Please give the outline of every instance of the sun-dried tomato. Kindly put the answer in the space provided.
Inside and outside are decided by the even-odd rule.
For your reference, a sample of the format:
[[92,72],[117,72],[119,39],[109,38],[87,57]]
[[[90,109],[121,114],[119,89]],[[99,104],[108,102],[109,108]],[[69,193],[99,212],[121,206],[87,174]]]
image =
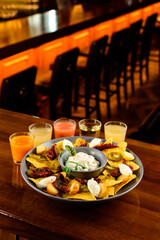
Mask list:
[[[87,184],[88,180],[89,179],[81,179],[77,177],[74,179],[76,180],[82,184]],[[102,180],[98,178],[94,178],[94,180],[98,183],[102,182],[100,181]]]
[[86,142],[82,144],[78,147],[85,147],[89,144]]
[[43,167],[41,168],[34,168],[30,169],[27,171],[27,175],[30,177],[36,178],[47,177],[53,174],[53,172],[47,167]]
[[69,193],[70,190],[68,186],[69,182],[68,179],[63,176],[63,174],[59,173],[56,178],[55,182],[53,183],[55,187],[63,192]]
[[58,156],[58,152],[56,146],[56,144],[53,144],[51,148],[49,149],[47,153],[47,157],[51,160],[53,160]]
[[87,179],[83,179],[76,177],[75,176],[75,180],[76,180],[82,184],[87,184],[88,180]]
[[117,148],[118,146],[115,145],[110,143],[109,144],[99,143],[101,144],[93,147],[101,151],[103,151],[105,149]]
[[120,176],[120,174],[119,170],[114,170],[110,172],[110,174],[112,177],[116,177]]

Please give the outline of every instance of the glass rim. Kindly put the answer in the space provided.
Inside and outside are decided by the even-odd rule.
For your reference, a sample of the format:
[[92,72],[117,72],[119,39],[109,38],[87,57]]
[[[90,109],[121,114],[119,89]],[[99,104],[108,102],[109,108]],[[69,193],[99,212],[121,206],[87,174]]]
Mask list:
[[126,130],[128,126],[126,126],[128,125],[123,122],[119,121],[109,121],[104,124],[104,128],[109,125],[116,125],[124,127]]
[[84,119],[81,119],[78,123],[80,127],[80,124],[86,123],[84,122],[89,120],[90,121],[94,121],[94,123],[98,123],[101,128],[102,124],[101,121],[98,120],[93,118],[88,118]]
[[30,129],[32,132],[32,129],[37,128],[36,125],[38,126],[39,124],[39,128],[41,125],[43,127],[43,125],[47,125],[45,126],[44,127],[45,128],[50,127],[48,128],[52,129],[52,125],[48,123],[44,122],[38,122],[36,123],[32,123],[31,126],[30,124],[28,128],[30,132]]
[[53,122],[53,126],[54,126],[59,122],[64,122],[62,121],[67,122],[72,122],[76,127],[76,121],[72,119],[66,118],[60,118],[58,119]]
[[14,132],[16,133],[12,133],[9,137],[9,141],[15,143],[15,140],[14,142],[13,137],[20,136],[30,136],[32,139],[28,142],[32,142],[34,140],[34,136],[33,133],[29,132]]

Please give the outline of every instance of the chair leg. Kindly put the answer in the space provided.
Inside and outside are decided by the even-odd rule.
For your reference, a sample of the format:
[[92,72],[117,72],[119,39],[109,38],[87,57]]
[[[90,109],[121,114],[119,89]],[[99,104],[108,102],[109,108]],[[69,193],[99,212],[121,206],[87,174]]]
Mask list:
[[120,98],[120,74],[118,74],[117,79],[117,97],[118,109],[122,108],[121,107]]
[[159,47],[158,54],[158,58],[159,70],[159,76],[160,74],[160,45]]
[[96,105],[97,117],[100,121],[101,119],[101,115],[100,108],[100,104],[99,93],[99,89],[96,89]]
[[[86,118],[89,118],[90,116],[89,106],[90,100],[90,92],[88,86],[87,88],[88,84],[86,84],[85,89],[85,108]],[[86,77],[86,82],[88,80]]]
[[149,61],[147,57],[146,62],[146,73],[147,83],[149,80]]
[[57,116],[57,112],[56,105],[57,100],[55,96],[54,98],[51,94],[51,96],[49,96],[49,103],[50,107],[49,105],[50,109],[50,120],[56,120]]
[[124,71],[124,94],[126,101],[128,99],[127,88],[127,77],[126,68]]
[[16,235],[16,240],[19,240],[19,235]]
[[142,72],[143,68],[142,63],[142,59],[140,62],[140,85],[143,86]]
[[132,68],[131,73],[131,83],[132,93],[136,92],[135,91],[134,80],[134,70]]
[[106,83],[107,81],[106,86],[106,97],[107,109],[107,113],[109,119],[111,116],[110,102],[110,91],[109,86],[109,82],[107,79]]
[[74,99],[74,109],[77,110],[78,102],[79,88],[79,77],[76,77],[75,82],[75,86]]

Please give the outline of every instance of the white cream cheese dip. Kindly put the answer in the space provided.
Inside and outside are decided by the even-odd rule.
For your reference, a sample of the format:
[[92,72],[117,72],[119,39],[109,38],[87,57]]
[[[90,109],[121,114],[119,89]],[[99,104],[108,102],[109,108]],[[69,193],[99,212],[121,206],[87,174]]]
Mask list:
[[89,155],[83,152],[80,152],[75,155],[76,156],[71,156],[68,158],[67,165],[70,169],[76,171],[74,170],[83,171],[81,170],[85,171],[88,171],[97,169],[99,166],[99,161],[98,161],[93,157],[95,156]]

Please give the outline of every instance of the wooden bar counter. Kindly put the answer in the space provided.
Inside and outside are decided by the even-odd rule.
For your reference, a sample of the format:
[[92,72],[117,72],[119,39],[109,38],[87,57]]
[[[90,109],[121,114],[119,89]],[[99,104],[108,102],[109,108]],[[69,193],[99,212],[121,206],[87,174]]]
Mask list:
[[[132,150],[142,161],[144,168],[144,175],[142,180],[136,188],[121,197],[111,201],[108,201],[103,204],[82,206],[78,205],[62,203],[46,197],[33,190],[22,179],[19,168],[13,162],[8,139],[10,134],[19,131],[27,131],[29,124],[43,120],[38,118],[0,109],[0,167],[1,171],[0,176],[0,227],[9,231],[30,239],[37,240],[43,239],[48,240],[54,239],[61,240],[84,240],[88,239],[93,240],[97,239],[142,240],[156,240],[160,239],[160,186],[159,182],[160,166],[159,162],[160,154],[160,148],[159,146],[133,140],[127,138],[128,148]],[[52,124],[52,121],[44,120]]]
[[0,87],[3,79],[30,67],[35,65],[39,70],[50,70],[50,65],[54,63],[56,56],[76,47],[77,47],[81,50],[89,47],[93,41],[105,35],[111,36],[113,32],[116,32],[128,27],[133,23],[141,19],[145,21],[147,17],[155,13],[160,13],[160,1],[154,0],[130,0],[132,1],[124,0],[109,0],[104,3],[94,4],[88,4],[87,1],[82,4],[73,5],[59,10],[51,10],[43,13],[39,13],[26,17],[0,22]]
[[34,48],[42,44],[53,40],[73,33],[86,28],[90,27],[107,20],[112,19],[117,17],[148,6],[151,4],[158,3],[159,1],[144,0],[140,1],[134,0],[132,1],[118,0],[107,1],[107,2],[103,4],[94,5],[85,3],[76,5],[60,10],[51,10],[47,12],[43,13],[39,13],[31,16],[13,20],[4,21],[0,22],[0,59],[2,59],[16,53],[23,51],[27,49]]

